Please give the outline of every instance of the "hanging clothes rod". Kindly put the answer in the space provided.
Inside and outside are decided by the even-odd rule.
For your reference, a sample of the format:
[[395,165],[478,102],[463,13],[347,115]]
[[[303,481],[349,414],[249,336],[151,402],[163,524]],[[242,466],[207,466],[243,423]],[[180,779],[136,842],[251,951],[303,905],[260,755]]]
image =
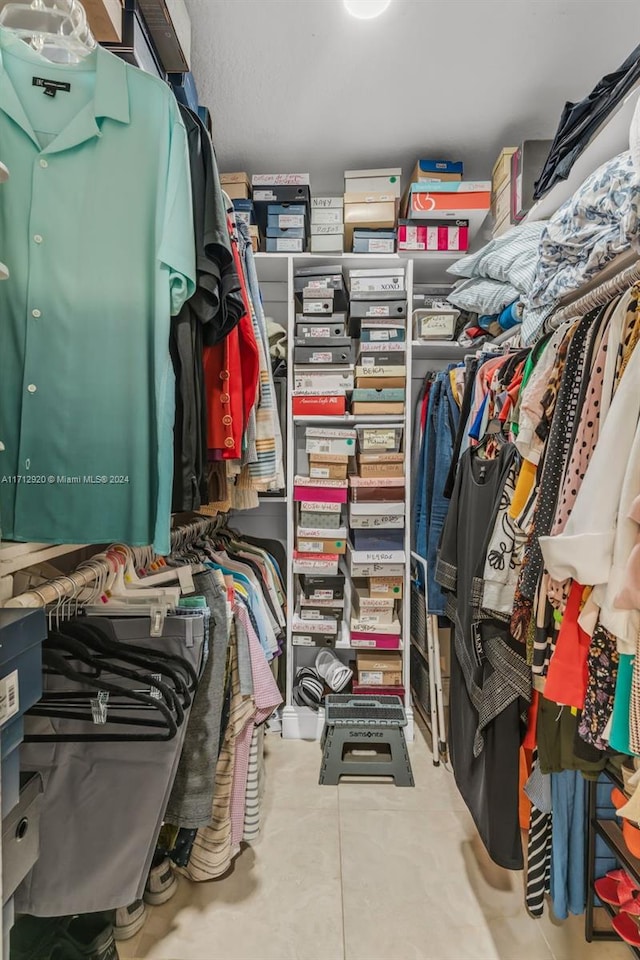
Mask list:
[[[72,573],[46,581],[38,586],[7,601],[5,607],[35,608],[57,603],[64,598],[72,599],[78,597],[85,589],[106,581],[114,573],[114,566],[106,551],[82,562]],[[226,525],[228,518],[226,514],[212,518],[194,514],[171,530],[171,553],[179,552],[202,537],[213,534]],[[125,548],[132,556],[135,567],[148,566],[158,559],[150,547],[129,547],[125,545],[114,544],[112,549]]]
[[624,292],[635,283],[640,282],[640,261],[636,252],[632,254],[625,254],[618,260],[614,261],[600,273],[597,285],[590,290],[581,293],[579,297],[553,313],[544,326],[546,332],[557,329],[563,322],[581,316],[598,307],[606,305],[613,297]]

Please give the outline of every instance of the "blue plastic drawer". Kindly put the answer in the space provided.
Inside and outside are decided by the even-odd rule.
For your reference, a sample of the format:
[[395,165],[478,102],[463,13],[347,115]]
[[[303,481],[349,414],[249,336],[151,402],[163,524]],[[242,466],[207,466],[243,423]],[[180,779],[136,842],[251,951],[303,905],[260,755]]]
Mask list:
[[11,716],[6,716],[7,710],[0,699],[0,728],[4,728],[3,717],[10,721],[15,715],[20,716],[42,697],[42,668],[41,645],[47,634],[45,613],[42,609],[26,611],[0,608],[0,679],[6,677],[14,671],[18,671],[18,712],[12,714],[10,704],[8,712]]

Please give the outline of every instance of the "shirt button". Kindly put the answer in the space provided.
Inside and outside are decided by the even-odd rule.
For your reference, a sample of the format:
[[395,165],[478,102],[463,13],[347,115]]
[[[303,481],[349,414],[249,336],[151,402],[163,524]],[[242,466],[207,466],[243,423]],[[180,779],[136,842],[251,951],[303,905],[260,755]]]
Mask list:
[[225,446],[228,447],[232,447],[234,446],[234,442],[233,438],[229,437],[225,439]]
[[219,375],[220,379],[224,381],[229,379],[230,376],[229,371],[225,370],[222,370]]
[[32,393],[32,394],[36,392],[38,387],[34,384],[29,384],[27,388],[28,392]]
[[224,425],[230,425],[232,422],[232,418],[230,415],[227,415],[223,416],[222,421]]
[[220,395],[220,399],[221,403],[226,404],[230,402],[230,395],[227,393],[223,393]]
[[43,237],[41,235],[37,234],[33,237],[35,243],[40,245],[43,241]]
[[45,169],[48,167],[48,163],[47,160],[43,159],[40,159],[39,163],[41,168]]
[[36,308],[32,310],[32,315],[35,319],[40,318],[42,314],[40,310]]

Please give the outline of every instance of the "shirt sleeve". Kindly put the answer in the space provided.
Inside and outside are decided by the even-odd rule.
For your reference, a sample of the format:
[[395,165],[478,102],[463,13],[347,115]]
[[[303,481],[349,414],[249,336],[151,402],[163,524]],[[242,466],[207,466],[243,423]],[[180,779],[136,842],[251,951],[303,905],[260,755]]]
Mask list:
[[185,302],[194,294],[196,286],[196,264],[190,169],[186,131],[176,106],[172,119],[163,222],[159,254],[160,261],[168,268],[171,300],[171,315],[176,316]]
[[552,577],[558,580],[573,578],[583,584],[595,585],[608,583],[612,567],[614,542],[623,487],[630,459],[635,446],[640,408],[640,351],[636,349],[622,378],[576,499],[572,512],[561,536],[540,537],[540,544],[547,568]]

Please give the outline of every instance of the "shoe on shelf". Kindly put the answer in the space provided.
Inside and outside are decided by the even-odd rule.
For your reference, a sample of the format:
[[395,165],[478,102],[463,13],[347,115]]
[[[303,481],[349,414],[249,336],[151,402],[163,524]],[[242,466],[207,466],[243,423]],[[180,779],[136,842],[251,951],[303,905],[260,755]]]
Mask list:
[[594,885],[594,889],[599,899],[609,904],[619,907],[631,899],[634,895],[638,893],[638,885],[622,870],[623,876],[617,879],[608,875],[596,881]]
[[129,906],[117,909],[115,913],[114,930],[114,939],[117,941],[122,941],[130,939],[136,935],[143,927],[146,917],[146,908],[143,900],[138,900]]
[[340,661],[338,657],[330,650],[323,649],[318,654],[316,658],[315,665],[316,670],[322,679],[324,680],[334,693],[339,693],[344,690],[351,680],[353,675],[352,670]]
[[115,942],[112,922],[103,913],[75,917],[67,928],[61,928],[52,951],[49,956],[48,960],[120,960]]
[[620,912],[616,917],[612,919],[612,927],[619,936],[627,943],[637,948],[640,948],[640,922],[637,917],[632,916],[627,912]]
[[157,865],[151,867],[144,894],[144,900],[147,904],[157,906],[165,903],[171,899],[177,891],[178,881],[173,871],[170,859],[164,856]]

